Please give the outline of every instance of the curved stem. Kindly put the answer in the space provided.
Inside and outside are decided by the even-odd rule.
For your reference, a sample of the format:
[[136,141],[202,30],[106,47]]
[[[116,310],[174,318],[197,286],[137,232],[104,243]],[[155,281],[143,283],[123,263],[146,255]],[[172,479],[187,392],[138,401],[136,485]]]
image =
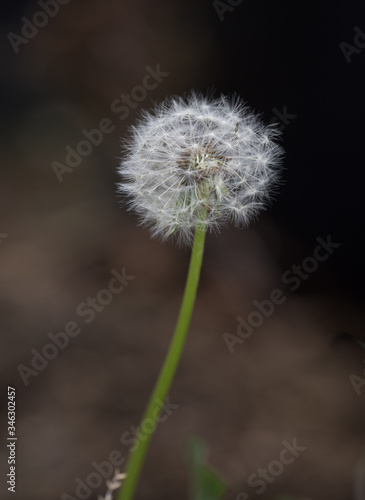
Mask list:
[[187,279],[181,307],[173,337],[166,357],[157,381],[142,419],[142,426],[145,421],[150,429],[152,423],[152,431],[143,434],[143,440],[138,437],[138,439],[127,463],[126,472],[127,476],[124,481],[118,497],[119,500],[132,500],[143,463],[147,452],[148,446],[158,422],[163,403],[170,389],[181,355],[185,342],[191,318],[196,296],[203,256],[206,229],[203,223],[195,231],[194,241],[190,261]]

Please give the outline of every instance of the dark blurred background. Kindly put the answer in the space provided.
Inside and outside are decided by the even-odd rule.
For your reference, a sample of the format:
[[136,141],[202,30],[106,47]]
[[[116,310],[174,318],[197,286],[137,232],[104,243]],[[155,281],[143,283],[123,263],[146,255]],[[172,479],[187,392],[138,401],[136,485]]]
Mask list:
[[[197,304],[186,349],[171,394],[171,402],[181,406],[156,431],[136,498],[152,500],[188,499],[185,444],[191,432],[201,437],[210,449],[210,463],[225,477],[230,487],[227,499],[273,499],[283,492],[298,499],[365,500],[364,481],[365,425],[364,351],[358,340],[365,341],[363,300],[364,296],[363,231],[365,10],[363,2],[294,2],[206,1],[120,1],[3,2],[1,24],[1,198],[0,249],[2,268],[1,306],[2,428],[6,428],[6,386],[17,388],[17,499],[37,500],[81,498],[75,487],[116,449],[126,458],[129,449],[119,438],[138,424],[168,345],[180,302],[190,252],[152,239],[116,195],[116,170],[122,153],[121,140],[142,111],[168,95],[183,94],[193,89],[216,95],[237,93],[268,122],[276,121],[283,131],[283,145],[286,152],[282,186],[271,207],[248,229],[225,228],[218,237],[209,235]],[[243,344],[236,344],[232,355],[222,335],[236,332],[238,315],[247,319],[255,307],[253,302],[267,299],[274,288],[282,289],[287,299]],[[278,457],[285,441],[295,440],[307,449],[259,494],[247,483],[249,476]],[[88,325],[77,312],[78,305],[107,287],[113,270],[122,271],[135,277]],[[282,274],[312,255],[319,237],[341,244],[294,292],[283,282]],[[32,368],[32,356],[50,342],[48,334],[62,332],[69,321],[76,321],[82,331],[45,366],[22,379],[21,369]],[[66,154],[85,140],[85,132],[100,128],[102,120],[109,130],[72,168],[66,165]],[[101,486],[87,486],[82,498],[96,498],[106,490],[104,478]],[[140,89],[149,72],[158,84],[151,90]],[[5,479],[7,451],[3,446],[0,458]],[[132,96],[122,109],[121,94]],[[12,498],[5,486],[1,498]]]

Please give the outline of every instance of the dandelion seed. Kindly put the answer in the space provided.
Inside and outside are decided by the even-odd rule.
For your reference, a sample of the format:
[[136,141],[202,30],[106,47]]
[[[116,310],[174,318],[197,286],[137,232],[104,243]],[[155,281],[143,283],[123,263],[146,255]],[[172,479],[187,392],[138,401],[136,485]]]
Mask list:
[[121,487],[122,483],[123,480],[127,477],[125,473],[120,473],[118,469],[116,469],[114,473],[114,475],[112,479],[106,481],[107,485],[107,491],[105,495],[106,496],[102,496],[98,495],[98,500],[113,500],[113,492]]

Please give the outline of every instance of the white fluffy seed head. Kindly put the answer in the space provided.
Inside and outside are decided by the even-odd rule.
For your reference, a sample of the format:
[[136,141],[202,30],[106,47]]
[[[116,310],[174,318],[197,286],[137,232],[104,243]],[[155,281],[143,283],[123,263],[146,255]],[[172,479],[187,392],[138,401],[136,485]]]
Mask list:
[[131,137],[126,143],[126,152],[119,169],[124,181],[118,184],[119,191],[129,196],[129,208],[135,210],[143,223],[151,227],[153,236],[160,236],[164,239],[176,234],[180,243],[191,243],[196,226],[203,222],[209,230],[219,230],[220,226],[231,221],[237,225],[246,226],[257,213],[264,208],[277,184],[279,168],[283,152],[281,147],[275,142],[280,133],[275,126],[264,126],[258,117],[237,97],[230,99],[224,96],[214,100],[193,94],[186,98],[171,98],[161,103],[150,113],[145,112],[137,126],[133,127]]

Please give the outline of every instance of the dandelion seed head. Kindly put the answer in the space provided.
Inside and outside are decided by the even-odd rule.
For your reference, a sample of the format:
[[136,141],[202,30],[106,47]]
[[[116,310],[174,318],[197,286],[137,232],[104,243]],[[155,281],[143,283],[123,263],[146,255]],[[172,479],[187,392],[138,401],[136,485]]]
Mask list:
[[217,99],[208,99],[195,93],[186,98],[170,98],[155,107],[151,113],[144,112],[140,121],[132,130],[131,138],[126,142],[126,153],[118,170],[124,180],[118,184],[119,191],[129,196],[129,208],[135,210],[143,223],[151,227],[153,236],[161,236],[164,240],[175,233],[180,243],[191,243],[196,226],[203,222],[209,231],[217,231],[223,225],[231,222],[244,227],[266,206],[277,184],[283,150],[276,142],[281,132],[272,125],[266,127],[238,97],[230,99],[224,96]]

